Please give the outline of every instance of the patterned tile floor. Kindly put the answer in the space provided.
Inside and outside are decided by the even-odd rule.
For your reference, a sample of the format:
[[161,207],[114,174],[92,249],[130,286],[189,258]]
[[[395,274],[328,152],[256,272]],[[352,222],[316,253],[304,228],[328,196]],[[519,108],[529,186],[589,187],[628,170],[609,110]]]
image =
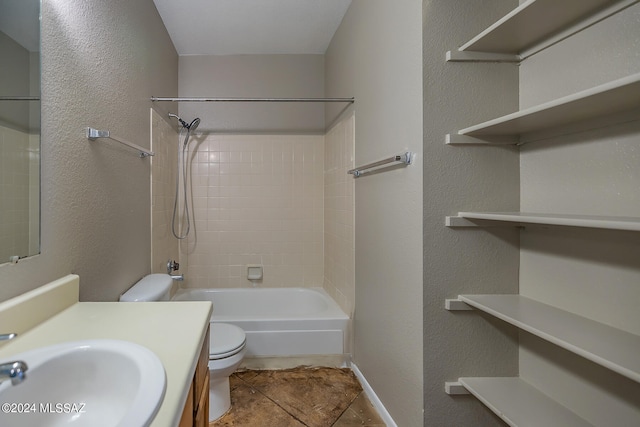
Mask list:
[[218,420],[209,424],[209,427],[306,427],[351,427],[355,426],[376,427],[384,427],[385,423],[380,418],[366,397],[355,375],[348,369],[299,367],[299,368],[280,370],[249,370],[236,372],[230,378],[232,409]]

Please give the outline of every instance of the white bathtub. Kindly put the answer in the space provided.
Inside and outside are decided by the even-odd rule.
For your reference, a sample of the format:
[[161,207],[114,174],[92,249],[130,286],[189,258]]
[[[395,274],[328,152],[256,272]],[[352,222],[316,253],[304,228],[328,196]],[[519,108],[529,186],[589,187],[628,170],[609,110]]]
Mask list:
[[322,288],[274,288],[248,289],[224,288],[220,289],[179,289],[172,299],[178,301],[212,301],[213,307],[211,322],[221,322],[234,324],[243,328],[247,335],[247,357],[315,355],[340,355],[345,353],[345,339],[349,318]]

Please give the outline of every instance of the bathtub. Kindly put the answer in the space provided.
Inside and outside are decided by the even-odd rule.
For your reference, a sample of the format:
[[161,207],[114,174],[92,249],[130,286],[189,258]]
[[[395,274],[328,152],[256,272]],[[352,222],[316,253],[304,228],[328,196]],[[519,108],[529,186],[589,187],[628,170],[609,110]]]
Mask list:
[[173,297],[174,301],[212,301],[213,307],[211,322],[221,322],[233,324],[243,328],[247,336],[247,357],[318,355],[342,355],[345,351],[345,339],[349,318],[329,295],[321,288],[221,288],[219,289],[179,289]]

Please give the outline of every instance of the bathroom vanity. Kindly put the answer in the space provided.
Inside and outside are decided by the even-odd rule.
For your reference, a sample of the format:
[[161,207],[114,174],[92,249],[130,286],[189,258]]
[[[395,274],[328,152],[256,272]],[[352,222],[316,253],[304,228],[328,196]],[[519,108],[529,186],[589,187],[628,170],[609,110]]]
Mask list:
[[[15,355],[34,349],[71,341],[111,339],[126,341],[141,345],[156,355],[164,368],[166,383],[164,395],[155,416],[148,425],[152,427],[207,426],[208,398],[208,371],[207,367],[209,342],[208,330],[212,307],[211,302],[152,302],[146,303],[78,302],[79,276],[70,275],[0,304],[0,323],[3,333],[15,332],[19,336],[0,345],[0,361],[12,360]],[[96,383],[95,387],[100,390],[101,384]],[[28,370],[25,383],[30,379]],[[34,370],[32,378],[38,373]]]
[[207,327],[204,342],[200,350],[196,365],[194,377],[188,392],[187,401],[185,404],[180,422],[179,427],[208,427],[209,403],[209,371],[208,367],[209,355],[209,346],[210,340],[209,327]]

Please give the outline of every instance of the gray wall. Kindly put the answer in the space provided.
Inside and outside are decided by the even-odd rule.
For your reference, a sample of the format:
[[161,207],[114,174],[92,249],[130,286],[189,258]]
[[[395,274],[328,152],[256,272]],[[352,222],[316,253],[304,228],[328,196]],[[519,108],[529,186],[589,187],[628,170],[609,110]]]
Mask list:
[[454,381],[463,376],[501,376],[518,375],[518,340],[516,331],[476,312],[449,312],[444,309],[445,299],[456,298],[459,294],[518,293],[518,231],[509,228],[453,229],[445,227],[445,215],[456,215],[458,211],[515,211],[519,205],[519,177],[518,150],[512,147],[462,146],[445,146],[445,134],[517,110],[518,106],[518,71],[516,66],[504,64],[445,63],[445,52],[456,49],[517,5],[518,2],[462,0],[425,0],[423,4],[424,115],[424,149],[425,153],[424,190],[424,425],[431,426],[486,426],[503,424],[476,399],[470,396],[448,396],[444,390],[445,381]]
[[[408,149],[417,153],[415,164],[404,168],[396,168],[358,178],[355,183],[355,268],[354,361],[399,426],[419,426],[423,423],[422,330],[422,125],[421,57],[422,39],[421,15],[422,5],[419,0],[392,2],[385,0],[354,0],[326,53],[326,95],[334,97],[355,97],[355,164],[359,165],[385,158]],[[335,112],[328,107],[327,121],[331,122]]]
[[[236,55],[216,56],[212,55],[200,56],[180,56],[179,63],[179,92],[181,97],[236,97],[259,98],[324,98],[324,55]],[[180,103],[179,108],[180,115],[187,121],[199,116],[202,120],[198,130],[202,132],[231,133],[283,133],[294,134],[307,133],[324,134],[324,105],[317,103],[199,103]],[[179,109],[174,103],[170,108]]]
[[89,142],[84,135],[86,126],[109,130],[116,136],[145,147],[149,146],[150,125],[149,120],[150,96],[157,94],[177,96],[178,58],[152,0],[132,1],[69,0],[64,2],[43,0],[42,12],[42,253],[13,265],[0,265],[0,301],[14,296],[70,273],[78,273],[81,278],[81,300],[115,301],[121,292],[150,270],[150,230],[149,161],[138,158],[136,152],[112,141]]

